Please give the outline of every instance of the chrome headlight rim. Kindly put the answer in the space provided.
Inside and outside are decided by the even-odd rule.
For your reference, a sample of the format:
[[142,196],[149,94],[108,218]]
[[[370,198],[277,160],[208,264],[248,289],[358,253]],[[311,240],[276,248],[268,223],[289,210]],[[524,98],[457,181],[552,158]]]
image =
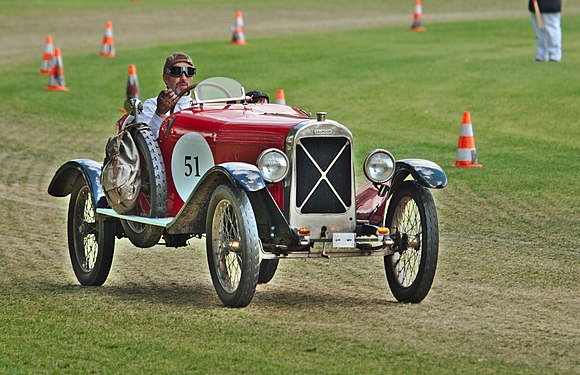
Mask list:
[[[289,160],[285,153],[278,149],[274,148],[270,148],[263,151],[259,156],[257,160],[256,164],[262,176],[267,182],[274,183],[279,182],[286,178],[289,172],[290,166]],[[269,175],[265,173],[263,168],[266,158],[274,154],[283,158],[285,165],[282,173],[278,173],[274,176]]]
[[[367,154],[363,164],[363,170],[365,175],[368,180],[374,183],[382,184],[388,181],[393,177],[395,170],[396,160],[392,154],[388,151],[384,149],[375,149]],[[378,154],[385,155],[392,160],[392,166],[391,170],[389,174],[380,178],[372,175],[369,171],[370,164],[368,163]]]

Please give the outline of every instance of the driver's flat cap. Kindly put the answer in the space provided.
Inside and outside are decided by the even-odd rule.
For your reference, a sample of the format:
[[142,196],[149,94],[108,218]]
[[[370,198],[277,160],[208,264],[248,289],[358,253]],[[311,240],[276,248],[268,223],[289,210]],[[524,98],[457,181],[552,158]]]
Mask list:
[[166,69],[170,68],[176,64],[182,62],[186,63],[193,67],[194,65],[192,60],[190,56],[187,54],[183,52],[176,52],[171,55],[167,56],[164,66],[164,71],[163,69],[164,73]]

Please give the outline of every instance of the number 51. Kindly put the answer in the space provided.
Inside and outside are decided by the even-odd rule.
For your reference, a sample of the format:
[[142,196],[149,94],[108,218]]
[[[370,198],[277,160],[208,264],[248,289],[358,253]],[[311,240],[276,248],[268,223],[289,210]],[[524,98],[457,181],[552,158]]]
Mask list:
[[186,170],[185,175],[187,177],[191,176],[193,173],[194,167],[195,169],[195,173],[194,177],[200,177],[199,168],[199,161],[198,156],[193,157],[194,162],[195,166],[192,166],[191,162],[192,158],[192,156],[186,155],[185,158],[185,166]]

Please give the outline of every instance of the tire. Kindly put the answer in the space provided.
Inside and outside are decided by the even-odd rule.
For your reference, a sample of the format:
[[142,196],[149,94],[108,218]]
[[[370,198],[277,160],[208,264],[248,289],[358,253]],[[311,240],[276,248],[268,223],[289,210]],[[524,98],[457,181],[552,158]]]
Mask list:
[[206,225],[206,244],[209,269],[214,287],[222,303],[228,307],[246,307],[253,298],[258,281],[259,271],[259,257],[260,245],[255,217],[252,207],[246,194],[243,190],[225,185],[221,185],[214,192],[210,200]]
[[391,236],[399,247],[396,254],[384,257],[384,262],[387,280],[392,293],[399,302],[419,303],[425,298],[431,287],[435,274],[437,264],[439,239],[437,214],[433,198],[430,191],[413,181],[405,181],[398,188],[391,199],[387,214],[386,226],[391,229]]
[[258,284],[265,284],[271,281],[274,276],[278,266],[279,259],[263,259],[260,264],[259,271]]
[[[136,207],[127,214],[153,218],[160,217],[165,217],[167,208],[167,189],[165,168],[161,152],[158,144],[149,128],[144,126],[141,126],[133,130],[132,135],[139,151],[141,162],[141,191],[137,200]],[[141,248],[146,248],[154,246],[158,243],[164,230],[162,227],[144,224],[132,221],[121,220],[125,234],[134,245]]]
[[91,286],[99,286],[106,282],[112,263],[115,241],[115,221],[110,219],[102,220],[97,220],[96,207],[91,189],[83,177],[78,177],[71,193],[68,212],[68,239],[69,253],[73,269],[77,279],[82,285]]

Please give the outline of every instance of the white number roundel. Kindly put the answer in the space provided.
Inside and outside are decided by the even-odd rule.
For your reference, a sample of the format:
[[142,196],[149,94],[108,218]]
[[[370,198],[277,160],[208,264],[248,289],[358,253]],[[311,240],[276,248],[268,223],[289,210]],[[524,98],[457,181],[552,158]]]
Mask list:
[[202,135],[198,133],[192,132],[184,135],[176,142],[171,161],[171,168],[174,184],[181,199],[185,202],[201,178],[209,169],[215,165],[212,153],[208,144]]

